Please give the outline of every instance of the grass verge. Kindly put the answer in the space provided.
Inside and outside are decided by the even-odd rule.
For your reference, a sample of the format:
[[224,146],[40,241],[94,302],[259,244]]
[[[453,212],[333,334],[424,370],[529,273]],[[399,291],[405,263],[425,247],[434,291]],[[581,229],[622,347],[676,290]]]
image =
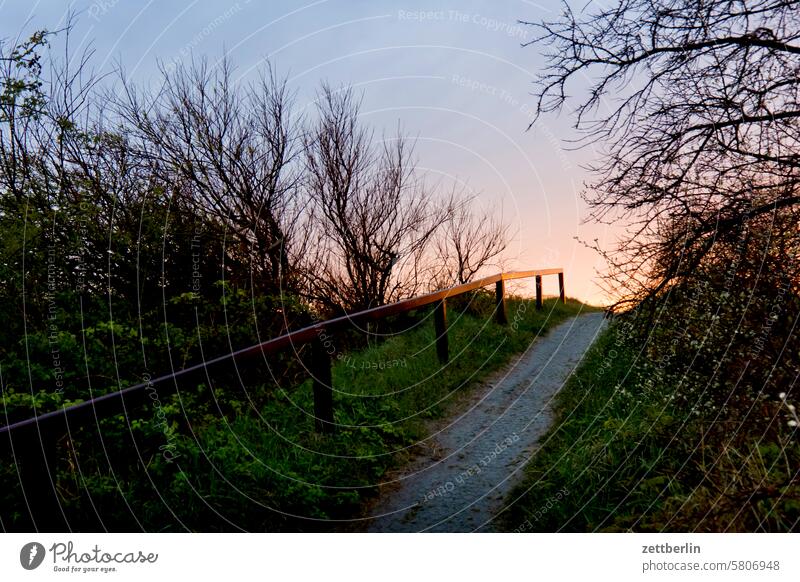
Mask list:
[[502,517],[503,529],[516,532],[669,531],[793,531],[800,518],[800,484],[797,479],[800,455],[796,431],[788,434],[775,419],[779,419],[780,403],[770,402],[764,393],[752,399],[745,407],[717,406],[705,398],[683,398],[681,394],[706,393],[690,385],[681,386],[662,380],[655,365],[624,327],[631,322],[612,325],[600,336],[556,400],[557,420],[542,441],[542,446],[526,467],[526,480],[507,497],[507,508]]

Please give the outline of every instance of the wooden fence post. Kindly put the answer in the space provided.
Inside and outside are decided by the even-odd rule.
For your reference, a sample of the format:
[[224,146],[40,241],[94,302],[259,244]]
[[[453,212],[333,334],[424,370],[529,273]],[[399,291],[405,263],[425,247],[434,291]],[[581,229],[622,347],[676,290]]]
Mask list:
[[331,359],[321,339],[317,337],[312,343],[311,366],[310,370],[313,380],[315,427],[318,432],[331,434],[334,430]]
[[436,337],[436,346],[438,358],[441,364],[446,364],[449,359],[449,350],[446,311],[446,300],[442,299],[440,303],[435,306],[434,318]]
[[562,303],[566,303],[565,292],[564,280],[564,276],[563,272],[558,274],[559,288],[559,297]]
[[543,305],[542,296],[542,276],[538,274],[535,278],[536,300],[536,309],[542,309]]
[[503,325],[508,323],[504,290],[504,282],[502,279],[496,283],[496,322]]

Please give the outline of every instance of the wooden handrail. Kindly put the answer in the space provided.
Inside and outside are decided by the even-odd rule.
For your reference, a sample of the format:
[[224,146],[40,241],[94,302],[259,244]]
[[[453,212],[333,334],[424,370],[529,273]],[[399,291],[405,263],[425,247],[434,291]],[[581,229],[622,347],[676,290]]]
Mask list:
[[[93,418],[97,420],[115,413],[126,412],[146,401],[148,390],[158,387],[177,390],[178,380],[194,375],[205,375],[211,367],[250,358],[259,354],[265,355],[317,341],[323,332],[333,332],[352,325],[380,319],[436,303],[441,304],[441,316],[444,316],[444,300],[497,283],[498,320],[505,323],[504,290],[504,281],[536,277],[537,283],[537,307],[541,307],[541,276],[559,274],[560,300],[565,301],[562,268],[546,269],[501,273],[435,292],[319,322],[248,347],[188,367],[121,390],[92,398],[87,401],[0,427],[0,446],[9,440],[2,435],[32,431],[38,432],[40,437],[51,427],[59,430],[70,424]],[[443,333],[437,333],[440,342],[446,342],[446,325]],[[440,349],[440,359],[446,360],[443,356]]]
[[[208,378],[208,368],[237,362],[260,354],[267,355],[290,347],[311,344],[311,360],[309,368],[313,381],[315,427],[318,432],[331,432],[335,427],[333,413],[333,390],[331,384],[332,360],[321,338],[351,325],[380,319],[429,305],[435,305],[434,317],[437,355],[443,364],[448,361],[446,299],[496,284],[496,318],[499,323],[507,323],[505,300],[505,281],[536,277],[536,307],[542,308],[542,293],[541,280],[543,276],[557,274],[559,279],[559,297],[565,302],[563,269],[545,269],[503,273],[421,296],[323,321],[260,343],[115,392],[95,397],[81,403],[0,427],[0,449],[5,449],[2,457],[15,462],[25,498],[35,502],[28,505],[32,527],[36,531],[64,531],[70,528],[61,507],[54,472],[59,460],[54,456],[60,439],[79,427],[90,428],[92,419],[95,427],[101,419],[117,413],[126,414],[142,405],[151,397],[178,390],[178,381],[195,380],[199,383]],[[102,431],[88,436],[104,439]]]

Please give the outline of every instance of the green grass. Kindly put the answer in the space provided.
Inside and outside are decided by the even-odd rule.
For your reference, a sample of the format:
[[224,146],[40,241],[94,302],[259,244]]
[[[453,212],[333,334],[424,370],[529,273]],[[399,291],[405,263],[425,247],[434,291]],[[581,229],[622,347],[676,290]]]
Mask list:
[[425,436],[426,420],[442,416],[457,399],[555,325],[580,312],[593,309],[571,300],[565,305],[549,299],[538,312],[530,301],[515,299],[508,300],[508,325],[500,326],[493,320],[490,295],[482,294],[461,312],[452,307],[449,314],[450,363],[442,367],[437,359],[431,317],[423,317],[413,329],[391,337],[373,347],[339,358],[333,369],[335,420],[340,425],[332,436],[313,432],[313,398],[310,380],[293,389],[280,389],[258,415],[246,412],[229,419],[217,419],[196,425],[194,438],[184,435],[177,437],[178,462],[169,464],[156,456],[148,469],[165,501],[155,501],[152,490],[141,477],[125,484],[126,498],[137,509],[146,529],[182,529],[164,508],[172,508],[186,528],[198,530],[235,529],[270,531],[331,529],[330,519],[346,519],[356,514],[362,502],[375,493],[380,476],[409,457],[409,447]]
[[[766,422],[781,406],[758,397],[744,407],[759,412],[746,422],[738,422],[741,411],[685,401],[675,389],[676,383],[662,380],[638,341],[628,339],[625,322],[612,325],[598,340],[557,398],[557,421],[542,441],[543,445],[526,467],[525,481],[509,494],[502,524],[506,531],[573,532],[602,531],[789,531],[800,517],[800,484],[796,479],[800,458],[800,446],[779,424]],[[682,393],[691,393],[692,386],[682,386]]]

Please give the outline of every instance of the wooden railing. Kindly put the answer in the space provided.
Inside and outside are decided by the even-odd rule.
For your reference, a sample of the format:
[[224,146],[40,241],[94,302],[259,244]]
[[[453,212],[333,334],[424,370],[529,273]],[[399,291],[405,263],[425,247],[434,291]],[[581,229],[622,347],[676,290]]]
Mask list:
[[132,410],[146,401],[148,389],[158,388],[161,395],[163,391],[177,388],[177,381],[184,377],[193,376],[204,378],[209,369],[233,361],[237,362],[259,355],[266,355],[312,343],[312,367],[310,371],[314,379],[315,413],[318,429],[324,430],[332,426],[332,413],[330,377],[331,360],[320,337],[354,325],[377,320],[436,303],[435,320],[438,358],[445,364],[448,359],[446,300],[494,284],[496,285],[496,318],[499,323],[507,323],[505,300],[505,281],[536,277],[536,308],[542,308],[542,276],[558,275],[560,300],[565,301],[563,269],[545,269],[502,273],[432,293],[323,321],[260,343],[115,392],[92,398],[82,403],[44,414],[0,428],[0,441],[7,440],[6,435],[17,433],[50,433],[52,427],[67,429],[69,425]]
[[[547,269],[501,273],[447,289],[323,321],[260,343],[115,392],[95,397],[81,403],[0,427],[0,451],[9,451],[11,459],[4,452],[1,457],[25,465],[26,478],[22,481],[33,485],[39,492],[41,487],[52,488],[50,469],[52,462],[51,454],[56,442],[78,428],[119,413],[127,415],[147,402],[153,393],[161,395],[177,391],[179,383],[206,382],[210,370],[243,361],[260,355],[264,356],[311,343],[311,365],[309,370],[313,383],[315,427],[320,433],[333,431],[333,391],[331,383],[331,357],[323,339],[346,328],[435,304],[435,324],[437,355],[442,364],[449,359],[447,324],[447,300],[494,284],[496,301],[495,316],[499,324],[507,323],[505,282],[516,279],[535,278],[536,308],[542,308],[542,276],[558,275],[560,300],[565,301],[563,269]],[[50,490],[51,501],[54,490]]]

